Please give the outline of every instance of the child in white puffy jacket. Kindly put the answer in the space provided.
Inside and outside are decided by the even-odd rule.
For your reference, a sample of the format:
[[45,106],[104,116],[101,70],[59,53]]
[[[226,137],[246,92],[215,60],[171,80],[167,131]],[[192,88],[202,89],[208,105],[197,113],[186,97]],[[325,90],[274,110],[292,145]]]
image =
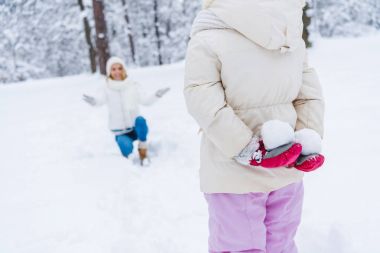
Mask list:
[[312,171],[322,165],[324,159],[321,153],[321,140],[324,130],[324,99],[321,85],[316,72],[309,64],[305,44],[302,38],[302,17],[305,0],[288,1],[246,0],[204,0],[203,8],[194,21],[186,56],[184,94],[188,111],[202,130],[202,136],[200,152],[200,187],[207,201],[209,216],[209,253],[298,253],[297,247],[294,239],[301,220],[304,195],[303,181],[304,171]]
[[128,78],[126,70],[126,66],[123,60],[117,57],[111,57],[107,63],[107,79],[104,87],[99,91],[97,95],[91,96],[84,94],[82,100],[93,106],[100,106],[106,104],[108,108],[109,116],[109,128],[115,135],[115,139],[124,157],[128,157],[133,152],[133,142],[137,140],[139,141],[138,147],[139,155],[142,165],[147,158],[147,143],[148,127],[145,119],[139,115],[139,105],[144,105],[148,106],[153,104],[167,92],[169,88],[160,89],[149,96],[145,96],[139,89],[139,84]]

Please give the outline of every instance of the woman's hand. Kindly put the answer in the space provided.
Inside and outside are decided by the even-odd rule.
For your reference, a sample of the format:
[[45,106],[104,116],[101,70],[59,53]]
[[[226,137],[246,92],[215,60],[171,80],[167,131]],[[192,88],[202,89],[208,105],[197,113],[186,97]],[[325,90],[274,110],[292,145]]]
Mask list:
[[84,100],[84,101],[92,106],[95,106],[96,105],[96,101],[94,97],[84,94],[83,95],[82,99]]
[[160,98],[167,93],[170,89],[171,88],[167,87],[162,89],[157,90],[155,94],[156,96],[156,97]]

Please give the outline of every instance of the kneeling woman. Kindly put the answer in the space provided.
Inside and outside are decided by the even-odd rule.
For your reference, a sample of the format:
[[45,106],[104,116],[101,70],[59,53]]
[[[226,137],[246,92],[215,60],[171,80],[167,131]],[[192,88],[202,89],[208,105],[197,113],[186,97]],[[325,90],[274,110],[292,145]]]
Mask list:
[[107,103],[109,115],[109,128],[115,135],[115,139],[124,157],[128,157],[133,152],[133,142],[139,140],[138,148],[141,165],[147,158],[147,141],[148,127],[145,119],[139,115],[139,104],[148,106],[153,104],[167,92],[169,88],[160,89],[150,96],[145,96],[139,89],[139,84],[128,78],[124,61],[117,57],[111,57],[107,63],[107,79],[104,87],[94,96],[83,95],[83,100],[93,106],[101,106]]

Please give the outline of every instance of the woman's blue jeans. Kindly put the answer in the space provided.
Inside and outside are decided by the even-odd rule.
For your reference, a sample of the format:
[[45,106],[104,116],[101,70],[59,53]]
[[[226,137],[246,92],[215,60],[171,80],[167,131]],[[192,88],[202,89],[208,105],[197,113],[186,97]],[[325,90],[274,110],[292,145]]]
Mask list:
[[120,150],[124,157],[128,157],[133,151],[133,142],[137,140],[144,142],[147,140],[148,131],[148,127],[145,118],[144,118],[140,116],[135,119],[135,125],[132,131],[128,133],[121,135],[119,135],[115,136],[115,139],[120,149]]

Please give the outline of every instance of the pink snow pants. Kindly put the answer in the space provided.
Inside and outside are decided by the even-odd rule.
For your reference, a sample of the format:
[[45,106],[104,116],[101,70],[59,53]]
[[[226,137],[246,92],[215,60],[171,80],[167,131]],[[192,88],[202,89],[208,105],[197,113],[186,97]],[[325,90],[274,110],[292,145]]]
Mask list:
[[205,194],[209,210],[209,253],[297,253],[297,249],[294,241],[294,237],[301,218],[303,195],[303,182],[298,182],[268,193],[227,194],[223,193]]

